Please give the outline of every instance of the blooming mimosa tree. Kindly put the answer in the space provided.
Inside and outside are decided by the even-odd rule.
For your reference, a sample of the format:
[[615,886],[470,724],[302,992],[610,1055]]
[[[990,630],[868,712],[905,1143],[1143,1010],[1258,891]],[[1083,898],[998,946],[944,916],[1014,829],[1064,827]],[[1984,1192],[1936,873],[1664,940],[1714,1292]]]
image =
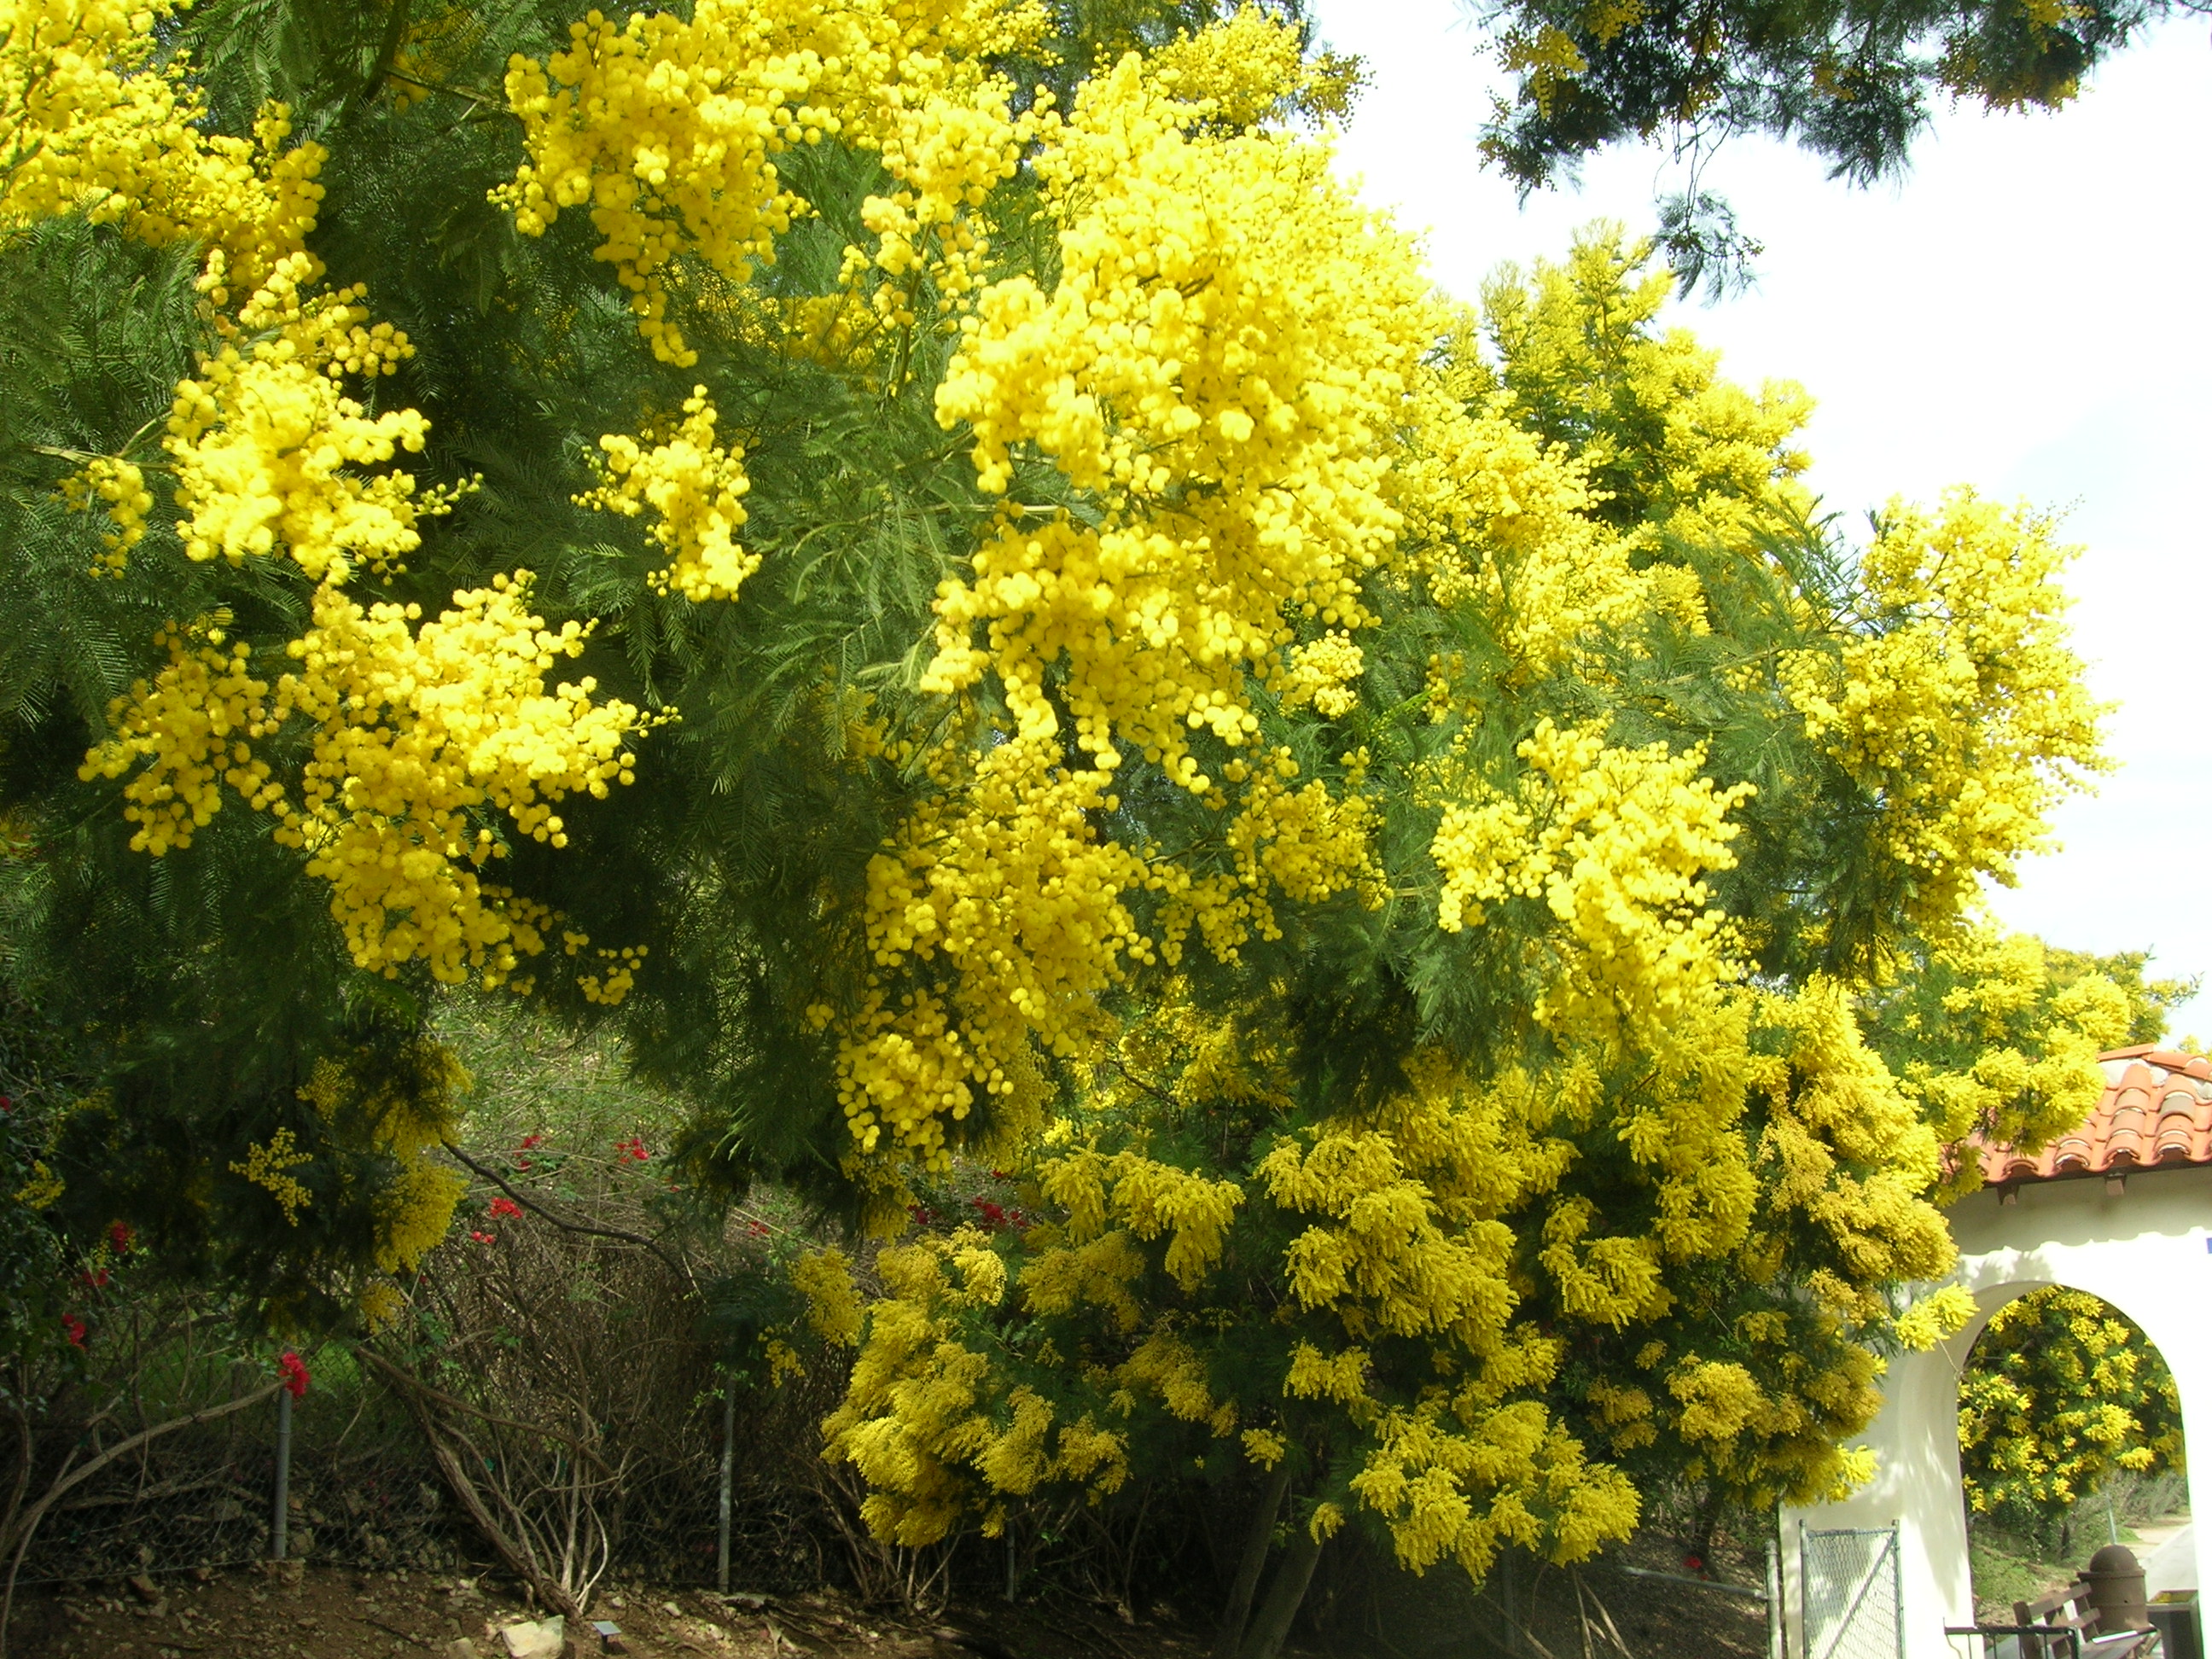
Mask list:
[[[439,997],[523,995],[566,1019],[618,1021],[642,1067],[696,1103],[678,1166],[708,1194],[775,1173],[892,1242],[862,1285],[836,1251],[802,1264],[816,1335],[856,1350],[827,1447],[866,1480],[868,1524],[908,1545],[1000,1526],[1028,1493],[1203,1477],[1257,1492],[1257,1524],[1227,1596],[1223,1653],[1272,1654],[1332,1533],[1365,1525],[1414,1571],[1450,1559],[1479,1577],[1509,1546],[1571,1562],[1629,1532],[1655,1480],[1759,1505],[1847,1484],[1887,1348],[1939,1340],[1968,1310],[1910,1290],[1947,1270],[1941,1143],[2016,1109],[2001,1057],[2036,1068],[2038,1123],[2076,1106],[2135,1011],[2125,987],[2087,969],[2058,996],[1976,913],[2100,757],[2045,519],[1966,493],[1887,507],[1851,544],[1801,484],[1802,391],[1739,388],[1659,313],[1668,277],[1607,234],[1464,306],[1333,172],[1327,130],[1358,79],[1273,10],[1136,7],[1115,24],[1030,0],[705,0],[663,14],[410,3],[351,9],[0,4],[0,234],[15,362],[61,342],[6,387],[9,772],[12,972],[96,1034],[108,1088],[70,1120],[46,1209],[91,1226],[127,1198],[151,1232],[252,1267],[295,1318],[368,1318],[450,1215],[456,1189],[433,1159],[462,1084],[424,1036]],[[2037,1018],[1960,1054],[1915,1035],[1931,967],[1964,993],[2027,976]],[[916,1193],[975,1159],[1017,1183],[1021,1224],[915,1227]]]

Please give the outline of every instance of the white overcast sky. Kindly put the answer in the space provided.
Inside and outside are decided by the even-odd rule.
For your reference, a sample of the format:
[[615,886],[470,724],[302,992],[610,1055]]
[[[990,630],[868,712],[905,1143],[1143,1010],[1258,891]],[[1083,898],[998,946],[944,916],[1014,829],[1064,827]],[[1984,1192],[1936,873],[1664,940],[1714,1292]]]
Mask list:
[[[2073,621],[2097,696],[2119,704],[2106,728],[2118,770],[2057,817],[2063,850],[2027,864],[2018,888],[1992,894],[2002,921],[2075,949],[2153,949],[2154,973],[2206,976],[2207,991],[2176,1013],[2172,1035],[2212,1037],[2212,580],[2206,496],[2212,485],[2212,307],[2207,305],[2203,255],[2212,246],[2212,47],[2201,19],[2166,25],[2103,70],[2075,106],[2055,115],[1941,115],[1902,184],[1863,191],[1826,180],[1818,161],[1784,146],[1749,142],[1722,155],[1705,174],[1765,247],[1755,289],[1716,306],[1680,305],[1675,315],[1724,353],[1723,373],[1745,382],[1794,378],[1819,400],[1808,434],[1813,486],[1855,524],[1893,494],[1930,501],[1951,482],[2066,512],[2066,537],[2085,549],[2072,571]],[[1517,202],[1476,149],[1492,86],[1457,0],[1312,0],[1322,39],[1366,59],[1371,84],[1341,138],[1340,164],[1407,227],[1425,230],[1437,279],[1468,299],[1496,264],[1562,255],[1578,226],[1603,216],[1648,228],[1655,184],[1674,176],[1656,151],[1619,151],[1586,167],[1581,188]]]

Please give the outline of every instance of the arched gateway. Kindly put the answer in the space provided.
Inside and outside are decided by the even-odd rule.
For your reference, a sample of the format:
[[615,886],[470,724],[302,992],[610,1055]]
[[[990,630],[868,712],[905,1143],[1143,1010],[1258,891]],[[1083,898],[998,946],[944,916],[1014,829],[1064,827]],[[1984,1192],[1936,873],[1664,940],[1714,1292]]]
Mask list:
[[2033,1157],[1994,1148],[1983,1153],[1987,1187],[1954,1206],[1948,1216],[1961,1255],[1954,1281],[1974,1292],[1980,1310],[1974,1322],[1934,1352],[1901,1355],[1888,1370],[1883,1411],[1861,1442],[1878,1455],[1874,1480],[1844,1502],[1784,1513],[1784,1598],[1791,1653],[1808,1658],[1800,1542],[1803,1534],[1896,1528],[1895,1568],[1884,1560],[1879,1600],[1896,1599],[1901,1659],[1980,1659],[1978,1644],[1944,1636],[1945,1627],[1973,1623],[1957,1431],[1960,1375],[1974,1340],[1990,1317],[2019,1295],[2054,1283],[2097,1295],[2131,1318],[2160,1352],[2178,1386],[2188,1449],[2198,1586],[2212,1586],[2212,1061],[2152,1047],[2100,1055],[2108,1086],[2087,1122]]

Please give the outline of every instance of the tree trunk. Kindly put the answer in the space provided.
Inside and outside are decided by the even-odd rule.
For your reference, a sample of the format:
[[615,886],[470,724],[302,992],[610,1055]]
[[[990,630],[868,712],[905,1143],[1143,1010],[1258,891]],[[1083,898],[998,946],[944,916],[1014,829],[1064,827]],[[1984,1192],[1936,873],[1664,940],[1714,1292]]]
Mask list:
[[1308,1527],[1297,1528],[1269,1585],[1267,1594],[1241,1650],[1239,1659],[1276,1659],[1304,1599],[1324,1544]]
[[1212,1659],[1236,1659],[1243,1644],[1252,1601],[1272,1543],[1274,1522],[1291,1480],[1290,1458],[1286,1455],[1279,1459],[1267,1480],[1250,1522],[1213,1647]]

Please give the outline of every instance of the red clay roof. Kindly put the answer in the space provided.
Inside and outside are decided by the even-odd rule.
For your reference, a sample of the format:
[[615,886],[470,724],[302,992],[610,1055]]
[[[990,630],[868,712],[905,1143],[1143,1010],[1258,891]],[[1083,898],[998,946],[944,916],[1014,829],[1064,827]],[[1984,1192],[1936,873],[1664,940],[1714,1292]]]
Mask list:
[[2098,1057],[2107,1080],[2104,1093],[2085,1123],[2033,1154],[1982,1144],[1978,1148],[1984,1180],[1990,1185],[2100,1175],[2117,1176],[2138,1169],[2212,1164],[2212,1059],[2145,1045],[2108,1052]]

